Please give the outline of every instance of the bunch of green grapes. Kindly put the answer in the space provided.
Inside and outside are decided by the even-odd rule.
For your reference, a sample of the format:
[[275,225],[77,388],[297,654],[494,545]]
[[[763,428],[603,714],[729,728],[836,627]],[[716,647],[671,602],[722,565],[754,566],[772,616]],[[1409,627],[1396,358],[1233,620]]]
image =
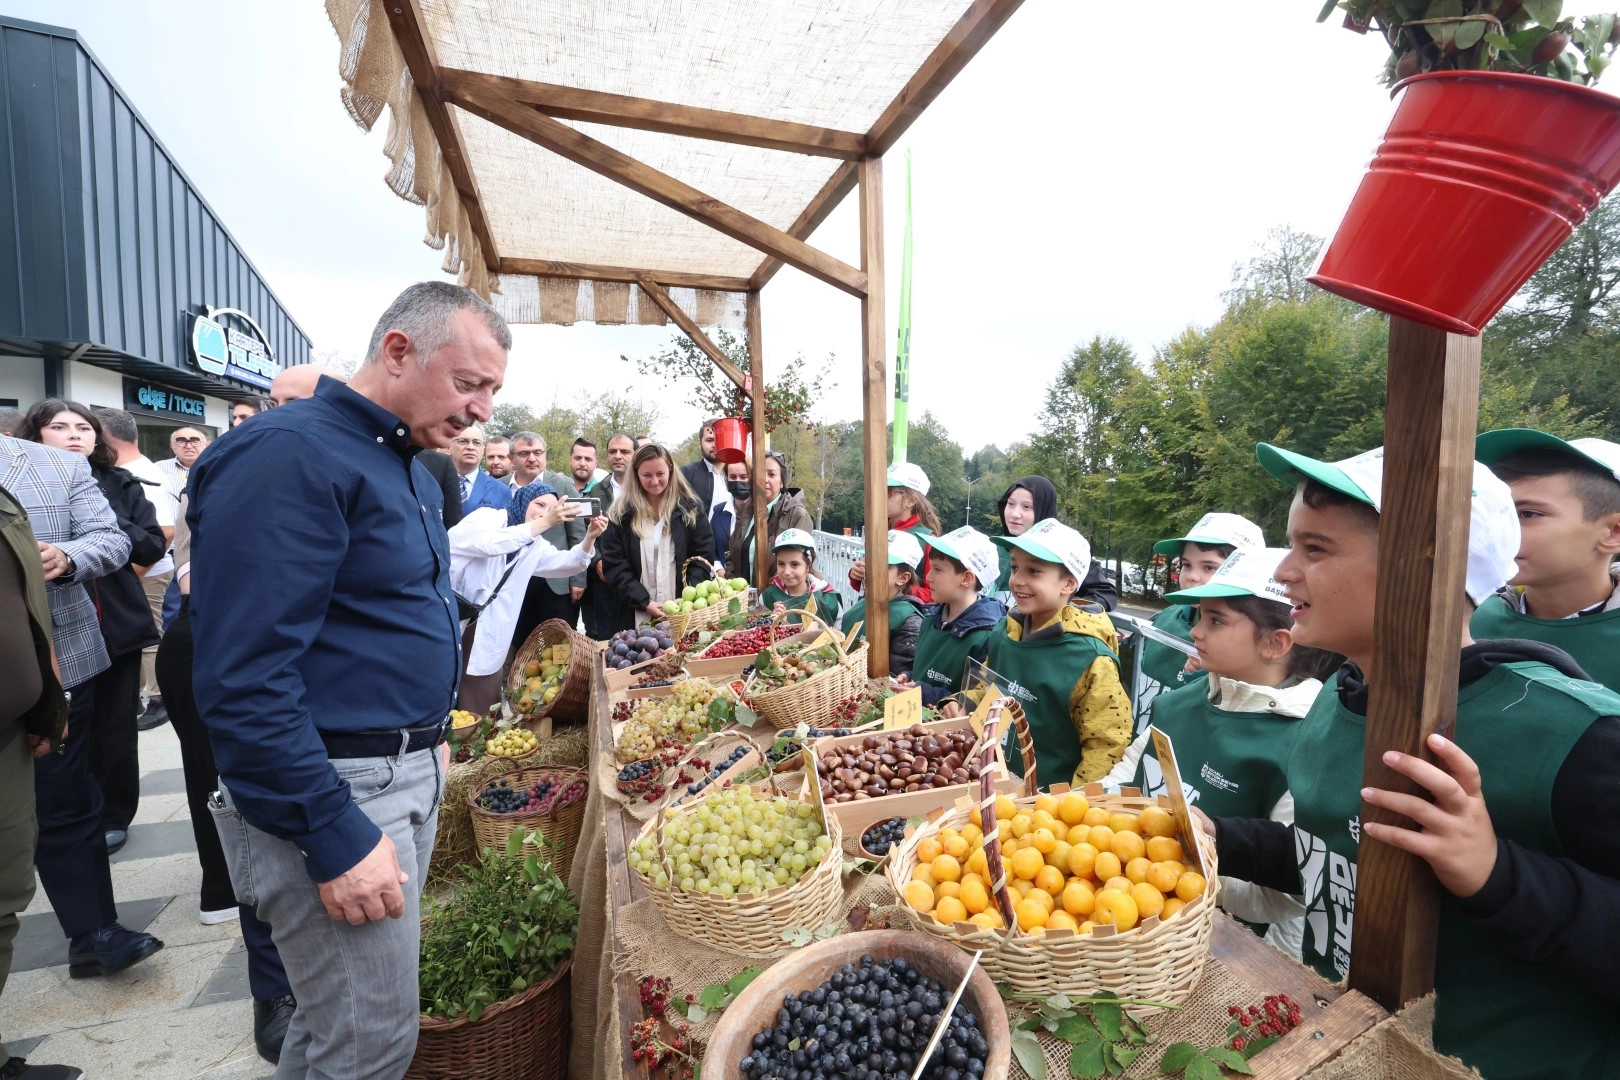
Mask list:
[[689,744],[711,731],[708,706],[720,693],[714,685],[702,679],[689,679],[676,683],[670,694],[640,699],[634,704],[629,719],[616,743],[616,757],[620,764],[646,759],[668,744]]
[[630,865],[655,887],[731,897],[761,893],[797,882],[829,856],[833,844],[809,803],[760,795],[747,787],[721,789],[704,797],[693,810],[670,819],[664,830],[664,844],[673,878],[660,860],[654,836],[641,837],[629,855]]

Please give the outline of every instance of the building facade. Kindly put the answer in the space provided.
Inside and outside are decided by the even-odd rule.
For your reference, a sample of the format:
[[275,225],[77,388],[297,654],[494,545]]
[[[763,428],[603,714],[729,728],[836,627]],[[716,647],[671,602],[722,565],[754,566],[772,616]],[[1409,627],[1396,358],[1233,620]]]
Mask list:
[[310,343],[208,205],[75,31],[0,17],[0,407],[22,408],[47,395],[125,408],[138,420],[143,452],[155,459],[169,457],[168,434],[180,426],[198,427],[212,436],[228,428],[231,403],[258,399],[281,368],[310,361]]

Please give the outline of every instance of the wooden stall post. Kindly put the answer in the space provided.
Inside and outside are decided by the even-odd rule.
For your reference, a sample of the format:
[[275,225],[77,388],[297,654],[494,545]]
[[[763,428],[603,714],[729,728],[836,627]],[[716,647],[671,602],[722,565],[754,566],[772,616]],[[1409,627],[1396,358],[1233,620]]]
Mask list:
[[747,292],[745,313],[747,345],[749,360],[749,382],[747,390],[751,406],[751,423],[754,454],[752,464],[752,497],[755,526],[754,583],[762,592],[769,583],[772,568],[767,523],[767,501],[764,494],[765,456],[767,445],[764,399],[765,386],[762,350],[760,292],[756,289]]
[[866,576],[863,591],[866,598],[864,633],[869,645],[869,676],[882,679],[889,674],[888,660],[889,644],[887,568],[887,382],[883,245],[882,157],[863,157],[858,163],[861,269],[866,276],[866,291],[861,301],[862,327],[863,454]]
[[[1424,746],[1429,733],[1449,733],[1455,724],[1460,640],[1469,614],[1465,591],[1473,454],[1477,420],[1480,341],[1391,317],[1390,322],[1378,581],[1363,780],[1367,786],[1426,794],[1384,765],[1381,754],[1391,749],[1433,760]],[[1425,861],[1363,836],[1359,849],[1349,984],[1392,1012],[1433,988],[1440,887]],[[1363,803],[1360,820],[1410,825],[1408,820]]]

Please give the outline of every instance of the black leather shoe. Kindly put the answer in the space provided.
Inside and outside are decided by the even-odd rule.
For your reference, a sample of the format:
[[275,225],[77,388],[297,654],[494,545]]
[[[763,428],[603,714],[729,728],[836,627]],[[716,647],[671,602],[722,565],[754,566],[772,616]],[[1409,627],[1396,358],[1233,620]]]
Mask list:
[[127,829],[105,829],[105,839],[108,856],[115,854],[125,846],[128,838]]
[[254,999],[254,1040],[259,1057],[272,1064],[279,1064],[281,1049],[297,1003],[291,994],[264,1001]]
[[94,932],[74,937],[70,945],[69,972],[72,979],[115,974],[149,957],[164,947],[163,942],[149,934],[130,931],[115,922]]
[[137,721],[137,727],[139,731],[150,730],[161,726],[169,721],[169,715],[161,697],[152,697],[148,702],[146,709]]
[[43,1065],[30,1065],[23,1058],[11,1057],[0,1068],[0,1080],[79,1080],[83,1075],[82,1070],[73,1067],[53,1064]]

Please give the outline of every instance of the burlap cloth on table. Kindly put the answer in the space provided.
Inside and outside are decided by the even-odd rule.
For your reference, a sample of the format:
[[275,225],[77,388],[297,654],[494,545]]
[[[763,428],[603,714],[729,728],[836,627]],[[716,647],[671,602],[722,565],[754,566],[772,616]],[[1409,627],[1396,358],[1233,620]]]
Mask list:
[[1480,1080],[1481,1074],[1458,1060],[1435,1051],[1432,1044],[1434,998],[1431,994],[1412,1003],[1398,1013],[1383,1020],[1354,1041],[1332,1060],[1308,1073],[1311,1080],[1364,1080],[1383,1077],[1413,1080]]
[[[428,876],[429,883],[442,883],[455,878],[461,865],[471,862],[476,854],[475,839],[466,796],[484,770],[491,765],[491,759],[483,758],[477,760],[452,764],[447,772],[444,793],[440,804],[438,830]],[[587,725],[556,726],[550,739],[543,740],[532,758],[526,759],[525,764],[562,766],[584,768],[587,763],[589,744]]]

